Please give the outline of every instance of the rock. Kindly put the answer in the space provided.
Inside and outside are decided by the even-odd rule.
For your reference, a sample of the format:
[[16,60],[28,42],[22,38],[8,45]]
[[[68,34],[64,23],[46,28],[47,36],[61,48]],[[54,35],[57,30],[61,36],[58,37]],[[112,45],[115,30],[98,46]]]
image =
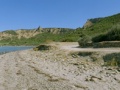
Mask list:
[[120,72],[120,68],[118,68],[117,71]]
[[87,21],[83,27],[85,29],[93,25],[93,23],[89,20],[87,20]]
[[101,80],[103,79],[95,76],[90,76],[92,77],[88,77],[84,80],[87,81],[92,81],[96,82],[100,80]]
[[85,29],[90,27],[96,23],[100,21],[101,18],[96,18],[92,19],[88,19],[86,23],[84,24],[83,28]]

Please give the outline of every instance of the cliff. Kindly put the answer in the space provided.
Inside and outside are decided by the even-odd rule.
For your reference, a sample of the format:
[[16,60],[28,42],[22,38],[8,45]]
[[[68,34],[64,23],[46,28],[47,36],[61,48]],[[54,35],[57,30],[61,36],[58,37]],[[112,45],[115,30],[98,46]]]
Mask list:
[[9,38],[13,38],[14,37],[19,39],[24,38],[30,38],[35,36],[39,34],[46,33],[59,34],[65,33],[71,31],[69,30],[73,30],[74,29],[64,28],[43,28],[39,27],[35,29],[26,29],[12,30],[8,30],[1,32],[0,33],[0,40],[6,39]]
[[85,29],[90,27],[99,22],[102,18],[96,18],[92,19],[88,19],[84,25],[83,28]]

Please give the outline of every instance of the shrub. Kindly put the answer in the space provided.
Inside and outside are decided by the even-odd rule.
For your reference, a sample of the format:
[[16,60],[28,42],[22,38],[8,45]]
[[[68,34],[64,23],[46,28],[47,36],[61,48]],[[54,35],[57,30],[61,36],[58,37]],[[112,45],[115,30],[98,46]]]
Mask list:
[[3,32],[13,35],[17,35],[17,33],[13,30],[8,30]]
[[111,30],[104,34],[101,34],[92,38],[92,41],[95,42],[108,41],[119,41],[120,39],[120,25],[119,24],[111,28]]
[[40,45],[32,49],[35,51],[42,50],[49,50],[50,48],[50,46],[46,45]]
[[111,41],[120,40],[120,25],[116,25],[118,26],[114,26],[106,35],[107,36],[106,40]]
[[92,52],[79,52],[78,55],[81,56],[89,56],[93,54]]
[[120,41],[106,41],[102,42],[94,43],[93,46],[95,48],[103,48],[116,47],[120,47]]
[[65,38],[60,41],[62,42],[74,42],[73,38]]
[[81,37],[78,41],[80,47],[87,47],[91,46],[92,42],[91,44],[91,38],[87,36],[83,36],[85,37]]
[[100,42],[105,40],[106,38],[107,37],[103,34],[96,36],[92,38],[92,42]]
[[106,66],[119,66],[120,68],[120,53],[111,53],[113,54],[108,54],[103,57],[104,61]]

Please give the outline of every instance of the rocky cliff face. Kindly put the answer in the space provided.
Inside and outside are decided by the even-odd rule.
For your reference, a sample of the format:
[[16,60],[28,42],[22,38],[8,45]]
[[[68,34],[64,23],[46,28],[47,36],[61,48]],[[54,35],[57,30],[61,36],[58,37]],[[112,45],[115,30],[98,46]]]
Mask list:
[[73,29],[65,28],[42,28],[38,27],[35,31],[37,31],[41,33],[48,33],[59,34],[69,32],[67,31],[71,30]]
[[0,40],[4,39],[7,38],[5,39],[13,37],[13,35],[6,33],[1,32],[0,35]]
[[23,37],[24,38],[29,38],[38,34],[39,34],[39,32],[35,32],[35,30],[24,30],[20,29],[22,30],[15,30],[17,31],[12,30],[8,30],[6,31],[0,32],[0,40],[11,38],[14,38],[12,37],[17,38],[19,39]]
[[93,19],[88,19],[86,23],[85,23],[83,27],[84,29],[88,28],[92,26],[96,23],[100,21],[102,18],[95,18]]
[[84,29],[88,28],[93,25],[92,21],[88,20],[87,21],[84,25],[83,27]]
[[0,33],[0,40],[6,39],[9,38],[14,38],[12,37],[20,39],[23,38],[30,38],[34,36],[42,33],[46,33],[59,34],[69,32],[70,30],[74,30],[73,29],[65,28],[43,28],[39,27],[35,29],[26,30],[28,29],[13,30],[9,30],[1,32]]

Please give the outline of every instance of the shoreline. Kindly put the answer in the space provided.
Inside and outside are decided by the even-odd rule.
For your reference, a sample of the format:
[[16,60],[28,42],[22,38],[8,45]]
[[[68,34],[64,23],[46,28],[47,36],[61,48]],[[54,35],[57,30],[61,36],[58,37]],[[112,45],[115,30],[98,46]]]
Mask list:
[[[120,86],[120,74],[119,69],[118,71],[116,67],[110,67],[102,66],[104,62],[102,57],[105,55],[104,52],[93,53],[93,55],[91,56],[80,56],[76,54],[72,51],[67,50],[63,48],[62,49],[60,44],[56,44],[58,48],[54,48],[50,50],[42,51],[34,51],[30,49],[29,50],[25,50],[12,52],[6,54],[0,55],[0,67],[1,65],[0,72],[1,79],[0,84],[0,90],[50,90],[48,89],[55,90],[103,90],[119,90]],[[96,57],[99,61],[94,62],[91,60],[95,59]]]
[[0,55],[3,54],[11,52],[24,50],[33,48],[33,46],[4,46],[0,47]]

